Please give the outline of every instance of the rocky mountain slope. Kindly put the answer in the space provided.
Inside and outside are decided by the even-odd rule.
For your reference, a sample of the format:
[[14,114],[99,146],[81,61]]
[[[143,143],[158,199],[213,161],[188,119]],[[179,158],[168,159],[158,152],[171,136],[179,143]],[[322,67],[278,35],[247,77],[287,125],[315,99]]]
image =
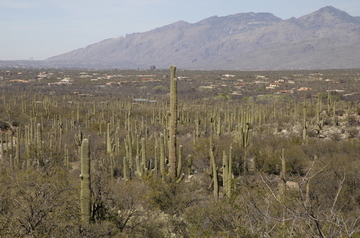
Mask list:
[[103,68],[149,68],[150,65],[154,65],[158,68],[166,68],[172,64],[184,69],[231,69],[236,70],[291,69],[356,68],[360,68],[360,18],[351,16],[345,12],[333,7],[325,7],[302,17],[283,20],[270,13],[243,13],[222,17],[213,16],[193,24],[181,21],[146,32],[130,34],[123,37],[108,39],[95,44],[47,59],[44,63],[50,66],[88,67]]

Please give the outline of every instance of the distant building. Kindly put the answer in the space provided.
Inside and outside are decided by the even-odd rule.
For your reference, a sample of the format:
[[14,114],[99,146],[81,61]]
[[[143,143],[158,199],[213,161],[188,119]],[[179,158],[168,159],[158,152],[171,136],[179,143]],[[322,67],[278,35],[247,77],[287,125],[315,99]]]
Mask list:
[[152,100],[139,98],[140,99],[133,99],[134,102],[147,102],[156,103],[157,101],[156,100]]
[[292,94],[293,92],[293,90],[280,90],[278,91],[274,94],[279,94],[277,95],[282,94]]
[[270,83],[270,87],[276,88],[274,87],[279,87],[283,84],[279,83]]
[[310,91],[311,89],[312,88],[305,87],[301,87],[297,90],[300,91]]
[[234,75],[229,74],[225,74],[221,76],[227,78],[232,78],[236,76]]

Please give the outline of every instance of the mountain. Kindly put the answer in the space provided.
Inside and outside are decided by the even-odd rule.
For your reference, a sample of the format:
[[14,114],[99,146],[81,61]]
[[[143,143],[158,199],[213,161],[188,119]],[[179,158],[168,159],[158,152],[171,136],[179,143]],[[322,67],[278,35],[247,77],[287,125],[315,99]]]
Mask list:
[[114,68],[149,68],[150,65],[154,65],[158,68],[166,68],[172,64],[184,69],[223,69],[244,70],[267,69],[312,69],[335,68],[360,68],[360,17],[354,17],[343,11],[330,6],[322,8],[317,11],[301,17],[283,20],[270,13],[241,13],[222,17],[214,16],[195,23],[189,23],[181,21],[151,30],[147,32],[130,34],[123,37],[108,39],[95,44],[47,59],[44,63],[50,65],[76,67]]

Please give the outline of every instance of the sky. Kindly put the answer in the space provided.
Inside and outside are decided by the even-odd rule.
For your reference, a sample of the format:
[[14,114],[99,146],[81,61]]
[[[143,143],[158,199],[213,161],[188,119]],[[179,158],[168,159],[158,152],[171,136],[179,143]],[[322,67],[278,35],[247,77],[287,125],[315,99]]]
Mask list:
[[0,60],[42,60],[99,42],[105,39],[114,38],[137,32],[144,32],[182,20],[190,23],[194,23],[212,16],[225,16],[238,13],[255,12],[269,12],[283,19],[302,16],[313,12],[325,6],[333,6],[354,16],[360,16],[360,0],[354,0],[218,0],[98,0],[0,0]]

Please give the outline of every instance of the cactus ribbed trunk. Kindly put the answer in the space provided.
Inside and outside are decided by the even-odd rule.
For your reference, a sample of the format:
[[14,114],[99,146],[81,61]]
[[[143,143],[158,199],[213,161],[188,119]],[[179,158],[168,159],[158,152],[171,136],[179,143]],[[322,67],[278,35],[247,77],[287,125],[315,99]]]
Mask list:
[[230,197],[229,184],[229,182],[231,178],[229,178],[229,161],[225,151],[223,151],[223,183],[224,193],[229,197]]
[[159,150],[158,147],[158,142],[157,138],[155,138],[155,142],[154,155],[154,178],[157,178],[158,176],[158,151]]
[[310,195],[310,178],[306,180],[306,185],[305,200],[305,207],[308,208],[309,208],[311,204]]
[[128,179],[128,169],[129,171],[128,166],[128,162],[126,157],[124,157],[123,160],[123,178],[126,182]]
[[285,157],[284,148],[282,148],[281,153],[280,159],[281,161],[281,165],[280,180],[281,178],[280,185],[281,183],[280,188],[280,192],[282,195],[285,191],[286,187],[286,162]]
[[182,159],[183,147],[181,144],[178,149],[178,154],[177,169],[177,176],[180,176],[182,169]]
[[110,136],[110,123],[107,123],[106,139],[107,152],[108,154],[112,153],[112,148]]
[[307,115],[307,110],[306,105],[304,105],[303,110],[303,133],[302,137],[304,141],[306,141],[307,135],[307,121],[306,123]]
[[212,169],[213,180],[214,192],[213,191],[215,199],[217,200],[219,196],[219,187],[218,174],[218,170],[217,168],[215,159],[214,155],[214,151],[213,138],[211,133],[210,138],[210,144],[209,148],[210,156],[210,161]]
[[145,175],[147,169],[146,156],[146,143],[145,138],[141,138],[141,169],[142,175]]
[[281,168],[280,179],[285,182],[286,182],[286,164],[284,152],[284,148],[282,148],[281,153],[280,160],[281,158]]
[[0,157],[2,162],[4,160],[3,155],[4,157],[4,147],[3,149],[4,143],[3,145],[4,138],[3,133],[1,133],[0,138],[1,142],[0,151]]
[[36,148],[38,163],[39,161],[40,156],[40,152],[42,145],[42,139],[41,126],[39,122],[36,127],[36,142],[37,148]]
[[228,179],[227,184],[227,194],[229,198],[231,196],[232,186],[232,179],[233,175],[232,170],[232,163],[233,165],[232,158],[232,145],[229,150],[228,163],[228,170],[227,181]]
[[160,136],[160,142],[159,147],[160,145],[160,150],[159,154],[160,152],[159,158],[160,156],[160,163],[159,161],[160,167],[160,174],[162,179],[165,180],[166,176],[165,159],[165,149],[164,136],[162,133]]
[[241,144],[244,150],[243,161],[243,171],[245,175],[248,167],[247,154],[247,152],[250,142],[251,138],[251,133],[249,124],[244,125],[246,126],[240,128],[240,134]]
[[16,139],[15,156],[15,167],[18,168],[19,168],[21,164],[20,153],[20,128],[18,128],[16,133],[17,133]]
[[83,225],[87,225],[90,223],[91,205],[91,201],[90,197],[91,193],[90,170],[90,155],[89,142],[87,138],[86,138],[82,140],[81,151],[81,176],[80,174],[81,182],[81,191],[80,195],[81,211],[81,221]]
[[176,67],[174,66],[170,66],[171,75],[170,80],[170,111],[169,132],[169,140],[168,144],[169,150],[169,176],[172,182],[176,182],[177,172],[177,166],[176,147],[176,143],[177,121],[177,98],[178,100],[177,93],[177,80],[175,77]]

